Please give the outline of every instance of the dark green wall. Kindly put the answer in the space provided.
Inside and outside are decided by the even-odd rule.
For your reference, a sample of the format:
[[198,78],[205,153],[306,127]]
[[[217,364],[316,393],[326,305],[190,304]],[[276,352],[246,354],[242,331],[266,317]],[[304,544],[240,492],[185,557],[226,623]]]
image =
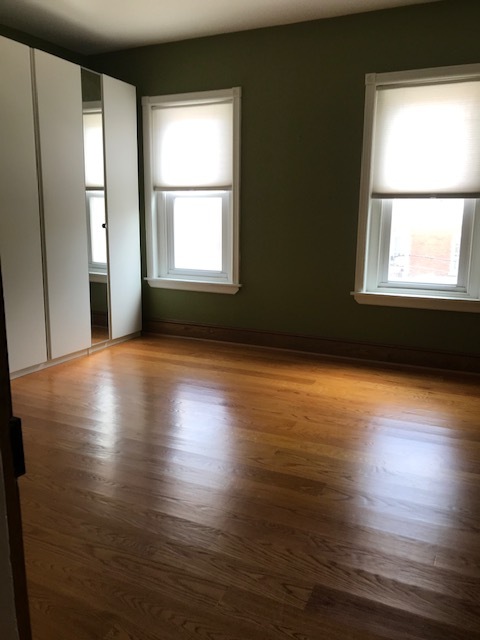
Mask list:
[[358,306],[350,295],[354,282],[354,274],[363,117],[364,73],[480,62],[480,3],[476,0],[445,0],[438,3],[398,9],[129,50],[87,59],[87,66],[136,84],[140,96],[241,86],[243,91],[242,126],[241,234],[241,291],[235,296],[159,290],[144,286],[144,319],[160,319],[307,334],[320,337],[429,348],[460,353],[480,353],[479,318],[476,314]]
[[[0,23],[0,35],[22,43],[30,47],[35,48],[65,59],[80,65],[86,66],[86,60],[85,56],[55,45],[44,40],[31,35],[6,26]],[[1,10],[0,12],[0,20],[1,18]]]
[[477,314],[359,306],[350,295],[354,280],[365,73],[480,62],[480,2],[476,1],[448,1],[431,4],[135,49],[97,57],[91,61],[101,69],[137,85],[140,96],[242,86],[241,245],[241,290],[236,296],[170,291],[144,287],[144,319],[160,319],[306,334],[321,337],[430,348],[455,352],[480,354],[479,319]]
[[90,282],[90,301],[91,309],[92,313],[97,314],[101,314],[108,315],[108,298],[107,283],[95,282]]
[[84,103],[91,102],[101,102],[102,98],[101,76],[100,75],[85,69],[81,69],[82,99]]

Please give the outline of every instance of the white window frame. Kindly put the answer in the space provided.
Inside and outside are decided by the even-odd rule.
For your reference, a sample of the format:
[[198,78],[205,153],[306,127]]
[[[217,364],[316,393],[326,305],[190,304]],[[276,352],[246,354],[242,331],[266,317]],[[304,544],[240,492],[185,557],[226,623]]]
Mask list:
[[[194,191],[157,191],[157,209],[159,218],[158,223],[159,243],[163,235],[167,238],[166,250],[159,254],[159,271],[167,277],[188,281],[204,281],[206,277],[211,282],[226,283],[230,269],[229,259],[232,255],[231,244],[232,240],[231,225],[231,190],[217,191],[210,190]],[[174,264],[174,236],[173,223],[174,201],[177,196],[184,197],[220,197],[222,201],[222,268],[217,271],[204,271],[197,269],[184,269],[176,268]]]
[[391,200],[372,197],[373,151],[376,99],[378,88],[386,85],[407,86],[442,83],[470,79],[480,79],[480,64],[411,71],[366,75],[366,87],[364,132],[361,181],[354,298],[359,304],[444,310],[480,312],[480,194],[471,195],[457,194],[459,198],[465,197],[464,218],[459,265],[458,281],[456,286],[388,282],[387,274],[390,236],[389,229],[391,217]]
[[[91,219],[91,199],[102,197],[105,201],[105,192],[103,188],[94,188],[87,188],[86,193],[87,221],[88,245],[89,275],[89,280],[92,282],[107,282],[108,267],[106,262],[94,262],[92,258],[92,242]],[[106,219],[105,221],[105,229],[106,227]]]
[[[102,263],[92,261],[92,244],[91,221],[91,213],[90,209],[91,203],[91,199],[95,197],[103,197],[105,204],[105,229],[107,224],[106,197],[104,185],[100,184],[95,186],[90,186],[86,188],[87,234],[88,242],[89,278],[90,282],[99,282],[106,283],[108,280],[108,262]],[[103,114],[102,101],[90,101],[83,103],[83,114]],[[107,239],[107,256],[108,254],[108,237]]]
[[[231,89],[149,97],[142,98],[144,137],[144,160],[146,227],[147,281],[150,286],[158,288],[232,294],[237,293],[240,287],[239,278],[239,193],[240,171],[240,112],[241,90],[238,86]],[[207,188],[190,185],[186,187],[166,189],[158,189],[153,186],[153,166],[152,113],[159,105],[171,107],[175,106],[198,105],[222,102],[231,102],[233,106],[233,179],[230,185],[217,185]],[[199,196],[222,195],[222,271],[183,270],[173,268],[173,238],[171,228],[171,205],[175,196],[188,194]]]

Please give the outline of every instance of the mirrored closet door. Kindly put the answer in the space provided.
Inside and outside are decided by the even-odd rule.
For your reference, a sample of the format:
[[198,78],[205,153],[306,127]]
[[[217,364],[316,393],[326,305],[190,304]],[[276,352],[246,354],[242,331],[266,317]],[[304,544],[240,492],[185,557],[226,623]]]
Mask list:
[[92,344],[103,342],[110,339],[108,273],[107,225],[105,194],[103,114],[101,75],[82,68],[82,93],[85,170],[85,192],[86,202],[89,282]]

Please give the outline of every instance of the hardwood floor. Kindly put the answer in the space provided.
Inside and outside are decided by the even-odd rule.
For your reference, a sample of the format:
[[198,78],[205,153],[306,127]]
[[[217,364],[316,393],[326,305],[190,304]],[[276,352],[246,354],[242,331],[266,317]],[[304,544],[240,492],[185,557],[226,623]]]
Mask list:
[[480,378],[334,361],[301,354],[171,338],[139,339],[13,381],[14,410],[23,420],[28,474],[20,482],[32,622],[35,640],[480,640]]

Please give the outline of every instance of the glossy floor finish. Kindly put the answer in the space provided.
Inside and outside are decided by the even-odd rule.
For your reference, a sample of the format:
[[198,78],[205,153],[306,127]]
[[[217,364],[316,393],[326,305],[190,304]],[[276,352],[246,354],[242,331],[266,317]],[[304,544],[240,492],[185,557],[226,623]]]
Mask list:
[[34,640],[480,640],[480,377],[398,370],[277,351],[171,338],[139,339],[13,381],[14,409],[23,418],[28,475],[20,481]]

